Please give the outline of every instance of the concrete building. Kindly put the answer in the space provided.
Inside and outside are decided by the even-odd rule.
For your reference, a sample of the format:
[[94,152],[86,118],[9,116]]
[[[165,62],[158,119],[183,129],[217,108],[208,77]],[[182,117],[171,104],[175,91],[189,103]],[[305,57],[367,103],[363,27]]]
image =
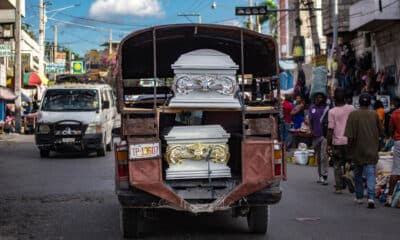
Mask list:
[[400,96],[400,9],[400,1],[392,0],[381,0],[381,5],[379,5],[379,1],[371,0],[363,0],[359,1],[355,1],[349,8],[349,31],[357,32],[357,36],[353,39],[353,45],[356,50],[356,53],[359,57],[369,51],[372,55],[372,62],[373,66],[376,71],[384,71],[386,76],[392,77],[390,88],[391,93]]
[[350,25],[350,17],[349,12],[350,6],[358,0],[323,0],[322,3],[323,30],[323,34],[327,37],[328,48],[332,43],[333,30],[334,22],[334,13],[335,1],[339,2],[338,3],[338,30],[339,44],[350,41],[354,38],[354,33],[350,31],[349,27]]
[[22,40],[21,45],[21,54],[22,70],[28,72],[34,71],[37,72],[39,71],[39,63],[40,51],[39,44],[28,34],[24,31],[22,31],[21,40]]

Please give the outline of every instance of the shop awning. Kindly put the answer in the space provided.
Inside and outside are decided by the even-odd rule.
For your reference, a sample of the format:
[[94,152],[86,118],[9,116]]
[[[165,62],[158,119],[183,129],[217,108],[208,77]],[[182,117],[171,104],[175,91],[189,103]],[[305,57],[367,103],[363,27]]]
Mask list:
[[42,74],[34,72],[24,73],[24,85],[27,86],[43,85],[47,85],[48,83],[48,79]]

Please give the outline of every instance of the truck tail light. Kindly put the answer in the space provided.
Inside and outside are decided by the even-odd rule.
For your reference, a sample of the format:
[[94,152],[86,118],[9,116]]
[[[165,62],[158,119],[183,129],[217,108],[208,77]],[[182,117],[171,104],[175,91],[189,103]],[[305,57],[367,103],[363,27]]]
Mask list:
[[128,155],[128,149],[127,145],[116,145],[114,149],[115,149],[115,177],[116,185],[117,189],[125,189],[129,188],[129,176]]
[[282,176],[284,171],[283,168],[283,164],[284,150],[281,144],[275,144],[274,147],[274,175],[277,176]]

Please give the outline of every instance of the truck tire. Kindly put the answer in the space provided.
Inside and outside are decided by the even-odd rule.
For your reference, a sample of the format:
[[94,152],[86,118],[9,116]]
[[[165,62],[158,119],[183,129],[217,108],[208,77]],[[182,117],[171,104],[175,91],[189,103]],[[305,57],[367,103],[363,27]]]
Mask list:
[[269,206],[252,206],[254,207],[250,207],[250,210],[247,216],[248,227],[250,232],[252,233],[261,234],[265,234],[267,231],[269,219]]
[[40,157],[43,158],[48,158],[50,155],[50,150],[44,149],[40,149]]
[[139,236],[139,209],[131,208],[121,208],[120,213],[120,225],[121,231],[124,237],[127,238],[138,238]]

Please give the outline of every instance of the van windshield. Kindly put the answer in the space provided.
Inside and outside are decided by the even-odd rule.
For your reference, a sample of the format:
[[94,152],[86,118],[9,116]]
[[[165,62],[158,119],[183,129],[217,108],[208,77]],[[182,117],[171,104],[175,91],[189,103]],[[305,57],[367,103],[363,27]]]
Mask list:
[[91,90],[85,89],[51,89],[47,91],[43,101],[42,110],[45,111],[98,111],[98,97],[97,90],[89,89]]

